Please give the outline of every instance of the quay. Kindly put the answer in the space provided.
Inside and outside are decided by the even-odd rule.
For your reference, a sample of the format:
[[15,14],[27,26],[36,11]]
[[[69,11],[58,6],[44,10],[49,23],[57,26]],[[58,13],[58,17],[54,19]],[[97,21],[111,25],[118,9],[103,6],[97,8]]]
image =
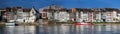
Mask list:
[[[44,20],[40,22],[28,23],[22,22],[24,23],[17,23],[13,24],[16,26],[20,26],[20,25],[24,26],[29,25],[36,25],[34,26],[43,25],[64,25],[62,24],[67,25],[75,25],[75,22],[67,21],[69,22],[62,22],[52,21]],[[113,22],[115,23],[111,22],[92,22],[92,24],[96,25],[103,24],[101,25],[108,24],[120,24],[119,22]],[[3,21],[1,24],[0,22],[0,26],[2,26],[6,25],[5,21],[4,23]]]

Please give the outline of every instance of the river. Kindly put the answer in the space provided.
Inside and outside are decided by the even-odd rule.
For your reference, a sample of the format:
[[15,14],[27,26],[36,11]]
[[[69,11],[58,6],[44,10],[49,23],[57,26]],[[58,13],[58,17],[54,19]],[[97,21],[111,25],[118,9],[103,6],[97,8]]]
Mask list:
[[105,25],[91,25],[93,26],[85,25],[76,25],[78,26],[74,25],[46,25],[32,26],[0,26],[0,34],[120,34],[120,25],[119,24],[115,24],[111,25],[112,24],[107,24]]

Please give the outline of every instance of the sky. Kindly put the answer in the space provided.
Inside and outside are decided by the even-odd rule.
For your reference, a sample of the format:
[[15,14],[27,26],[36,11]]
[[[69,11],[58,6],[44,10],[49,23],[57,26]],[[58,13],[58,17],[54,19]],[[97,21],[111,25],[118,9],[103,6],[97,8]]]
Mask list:
[[37,9],[41,8],[52,5],[53,4],[58,6],[62,6],[66,8],[116,8],[120,9],[120,0],[0,0],[0,8],[13,7],[20,6],[24,8],[32,8],[33,6]]

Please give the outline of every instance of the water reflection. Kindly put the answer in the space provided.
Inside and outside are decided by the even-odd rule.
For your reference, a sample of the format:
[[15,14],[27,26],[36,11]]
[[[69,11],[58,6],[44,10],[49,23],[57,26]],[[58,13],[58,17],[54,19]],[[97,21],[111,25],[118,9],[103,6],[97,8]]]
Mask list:
[[119,30],[120,32],[120,25],[114,25],[108,24],[106,25],[98,25],[90,26],[82,25],[78,26],[72,25],[46,25],[32,26],[0,26],[0,34],[120,34]]

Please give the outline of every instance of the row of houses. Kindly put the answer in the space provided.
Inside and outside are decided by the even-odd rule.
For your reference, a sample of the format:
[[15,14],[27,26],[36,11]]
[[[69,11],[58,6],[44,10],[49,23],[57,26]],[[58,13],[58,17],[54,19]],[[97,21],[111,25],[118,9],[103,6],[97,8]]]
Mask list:
[[59,22],[66,22],[70,20],[76,22],[119,22],[120,21],[119,16],[120,18],[120,11],[119,13],[120,10],[115,8],[75,8],[69,9],[59,6],[61,7],[57,6],[53,5],[54,6],[50,6],[43,8],[45,9],[40,10],[41,15],[42,13],[42,18],[44,19],[53,20],[57,20]]
[[0,12],[1,16],[0,14],[1,21],[4,20],[6,22],[17,22],[21,23],[26,22],[27,23],[31,23],[35,22],[36,18],[36,13],[37,15],[35,8],[34,7],[30,9],[28,8],[16,7],[11,8],[7,7],[6,9],[0,9]]
[[115,8],[74,8],[68,9],[60,6],[52,5],[51,6],[43,7],[45,8],[40,8],[38,12],[34,7],[32,8],[27,8],[17,7],[9,8],[9,7],[5,9],[0,9],[0,21],[5,20],[3,21],[12,22],[21,22],[22,23],[23,22],[32,23],[36,21],[37,19],[41,18],[46,19],[50,21],[55,20],[59,22],[66,22],[70,21],[77,22],[120,22],[120,11],[119,13],[120,10]]

